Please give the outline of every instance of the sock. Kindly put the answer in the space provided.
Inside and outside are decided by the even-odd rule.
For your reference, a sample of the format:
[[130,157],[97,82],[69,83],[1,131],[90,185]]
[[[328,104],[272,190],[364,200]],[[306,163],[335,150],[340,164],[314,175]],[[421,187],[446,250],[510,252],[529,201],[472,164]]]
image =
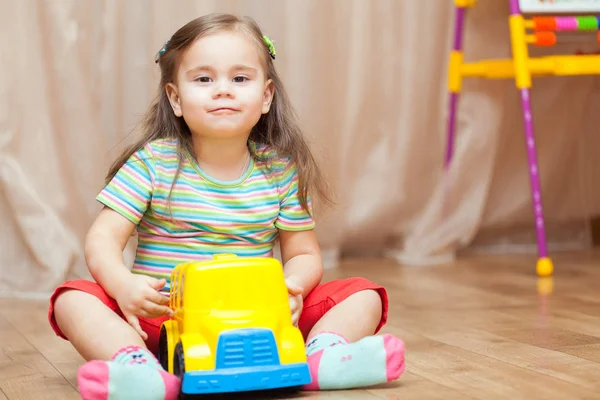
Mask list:
[[146,349],[136,346],[131,346],[119,350],[110,361],[93,360],[83,365],[78,372],[78,386],[83,400],[132,400],[136,399],[157,400],[174,400],[178,398],[180,387],[180,379],[165,371],[154,356]]
[[405,369],[404,356],[405,346],[401,339],[388,334],[366,337],[356,343],[350,343],[344,338],[334,333],[328,332],[321,332],[308,342],[306,347],[309,367],[312,379],[312,383],[303,387],[307,390],[325,390],[348,389],[376,385],[397,379]]

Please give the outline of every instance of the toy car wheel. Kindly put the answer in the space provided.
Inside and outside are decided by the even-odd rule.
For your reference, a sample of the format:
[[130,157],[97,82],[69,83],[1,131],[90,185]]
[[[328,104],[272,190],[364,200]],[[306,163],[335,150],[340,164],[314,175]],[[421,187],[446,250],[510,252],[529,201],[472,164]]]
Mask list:
[[185,373],[184,355],[181,341],[179,341],[175,347],[173,364],[174,370],[174,375],[181,379]]
[[161,365],[165,371],[168,371],[168,362],[169,358],[168,351],[167,332],[165,326],[163,325],[160,330],[159,341],[159,346],[158,359]]

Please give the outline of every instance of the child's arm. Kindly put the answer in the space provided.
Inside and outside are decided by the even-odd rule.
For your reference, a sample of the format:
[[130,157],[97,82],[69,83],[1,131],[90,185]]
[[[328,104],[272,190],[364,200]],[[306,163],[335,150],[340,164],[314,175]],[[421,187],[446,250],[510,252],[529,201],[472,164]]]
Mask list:
[[292,280],[303,289],[303,298],[307,295],[318,285],[322,278],[323,274],[323,270],[321,254],[316,235],[314,230],[294,231],[290,231],[280,230],[280,242],[282,258],[286,278]]
[[123,251],[135,227],[133,223],[108,207],[104,207],[92,225],[86,237],[85,244],[85,256],[89,271],[93,277],[112,298],[116,298],[118,294],[130,279],[131,274],[124,261]]
[[85,256],[90,272],[99,285],[117,302],[128,322],[144,338],[148,338],[139,325],[138,316],[150,318],[162,315],[170,314],[171,310],[167,307],[169,300],[158,292],[167,282],[163,279],[156,279],[148,276],[132,274],[124,262],[123,251],[135,227],[134,223],[106,206],[100,213],[87,234],[85,246]]

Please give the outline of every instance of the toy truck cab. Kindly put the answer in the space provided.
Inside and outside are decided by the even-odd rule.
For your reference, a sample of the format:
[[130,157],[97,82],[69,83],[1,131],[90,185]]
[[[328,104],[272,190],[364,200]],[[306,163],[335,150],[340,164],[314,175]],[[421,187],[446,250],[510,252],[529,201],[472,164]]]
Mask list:
[[240,258],[229,255],[219,255],[208,261],[188,263],[177,266],[171,273],[170,306],[174,311],[174,316],[162,324],[159,342],[159,359],[164,368],[182,378],[182,394],[222,393],[271,389],[300,386],[311,381],[306,359],[302,334],[291,322],[291,314],[282,266],[277,260],[270,258]]

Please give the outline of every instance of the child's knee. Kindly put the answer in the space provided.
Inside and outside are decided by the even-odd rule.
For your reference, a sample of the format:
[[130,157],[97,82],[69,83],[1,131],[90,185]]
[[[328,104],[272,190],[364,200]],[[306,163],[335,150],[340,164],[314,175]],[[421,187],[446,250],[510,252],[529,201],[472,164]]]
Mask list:
[[373,328],[373,333],[376,333],[379,329],[382,323],[382,317],[384,312],[383,307],[383,302],[379,293],[375,290],[368,289],[357,293],[360,297],[360,301],[363,305],[362,312],[362,316],[364,323]]
[[383,304],[380,294],[376,290],[368,289],[364,289],[366,290],[361,290],[353,294],[346,299],[346,301],[352,301],[352,307],[356,309],[360,309],[363,314],[373,315],[374,317],[381,316]]
[[77,301],[78,295],[77,290],[70,289],[66,289],[59,293],[54,300],[53,308],[55,314],[61,314],[64,310],[69,308]]
[[364,303],[366,308],[374,314],[381,315],[383,303],[380,294],[375,290],[368,289],[357,293],[357,294],[361,294],[361,299]]
[[54,317],[59,325],[66,318],[71,317],[74,312],[79,309],[90,300],[93,296],[88,293],[79,290],[71,289],[66,289],[59,293],[54,300],[53,309]]

